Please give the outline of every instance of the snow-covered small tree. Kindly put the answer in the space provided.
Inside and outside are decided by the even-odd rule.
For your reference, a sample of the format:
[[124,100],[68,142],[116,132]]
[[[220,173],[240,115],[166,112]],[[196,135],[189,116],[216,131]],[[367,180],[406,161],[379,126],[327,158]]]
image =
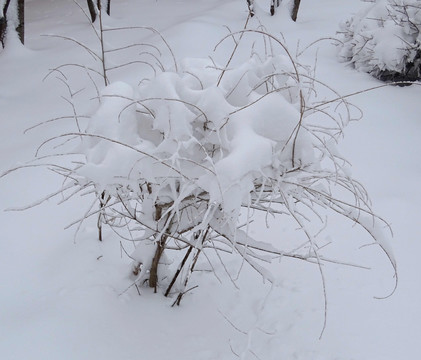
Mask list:
[[421,79],[421,0],[380,0],[371,3],[350,19],[341,24],[340,31],[343,35],[343,43],[340,50],[339,56],[342,61],[350,62],[358,70],[366,72],[382,80],[389,81],[413,81]]

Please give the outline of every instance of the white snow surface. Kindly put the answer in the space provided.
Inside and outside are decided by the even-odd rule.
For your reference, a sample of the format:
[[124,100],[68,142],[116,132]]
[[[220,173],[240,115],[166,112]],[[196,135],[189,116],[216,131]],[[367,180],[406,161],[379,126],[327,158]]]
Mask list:
[[[393,271],[383,253],[375,246],[364,246],[371,241],[369,235],[341,218],[333,216],[320,236],[334,243],[326,247],[325,255],[372,268],[367,270],[335,264],[324,265],[327,300],[327,322],[323,336],[319,339],[324,321],[324,302],[322,282],[316,265],[286,258],[273,266],[276,277],[275,285],[264,283],[254,271],[228,258],[226,265],[229,270],[242,269],[234,287],[223,268],[215,269],[218,278],[206,271],[196,272],[190,286],[200,285],[187,294],[179,307],[170,307],[173,301],[142,287],[140,296],[132,284],[130,273],[132,260],[124,254],[127,249],[139,263],[145,261],[145,253],[107,232],[102,243],[98,242],[95,218],[84,222],[75,237],[75,226],[63,229],[82,217],[92,201],[90,193],[59,204],[60,196],[24,211],[3,211],[32,204],[61,187],[63,179],[43,168],[29,167],[0,178],[0,223],[2,231],[0,246],[0,358],[8,360],[33,359],[209,360],[214,359],[383,360],[416,359],[421,331],[421,285],[419,278],[421,178],[420,106],[421,86],[385,87],[367,92],[359,91],[381,85],[378,81],[337,61],[337,50],[330,40],[322,40],[303,52],[299,62],[312,65],[317,61],[317,78],[343,95],[358,93],[348,99],[362,110],[363,118],[347,127],[338,149],[352,164],[352,175],[365,185],[372,199],[374,211],[391,224],[395,236],[390,244],[398,266],[399,284],[393,296],[380,300],[394,289]],[[68,102],[69,94],[61,76],[54,72],[45,79],[50,70],[64,64],[92,65],[92,58],[71,42],[44,34],[57,34],[82,40],[93,47],[97,44],[89,23],[72,0],[52,1],[26,0],[26,47],[13,40],[0,53],[0,174],[30,161],[42,142],[58,134],[75,132],[75,127],[88,125],[86,118],[80,117],[78,126],[73,119],[59,118],[73,112]],[[238,0],[150,0],[142,2],[131,0],[113,0],[108,26],[150,26],[159,31],[170,45],[181,69],[187,71],[210,65],[209,54],[219,64],[227,63],[233,44],[226,40],[213,52],[216,44],[231,31],[242,30],[247,17],[247,2]],[[88,101],[78,102],[80,114],[90,115],[89,132],[107,137],[124,139],[130,145],[138,142],[134,110],[130,98],[172,96],[176,74],[165,74],[154,83],[146,84],[147,94],[137,93],[141,73],[152,70],[134,65],[111,72],[111,86],[97,94],[86,75],[73,67],[66,68],[66,77],[72,90]],[[269,0],[255,1],[256,15],[247,26],[256,29],[262,23],[272,35],[283,39],[293,55],[318,39],[335,37],[339,23],[361,9],[361,2],[353,0],[321,0],[316,3],[302,1],[297,23],[291,22],[283,5],[274,17],[268,16]],[[248,126],[240,126],[234,115],[230,124],[232,157],[219,162],[217,172],[238,178],[256,168],[262,158],[270,158],[270,139],[278,140],[283,131],[275,126],[254,121],[254,108],[247,113]],[[125,174],[133,167],[130,150],[95,139],[87,139],[85,151],[91,163],[81,171],[108,185],[112,181],[107,164],[121,157],[120,172]],[[254,239],[260,239],[268,223],[270,233],[286,247],[298,245],[302,238],[291,219],[274,223],[270,218],[259,221],[247,230]],[[162,47],[162,39],[153,31],[113,34],[111,40],[124,44],[147,42]],[[219,100],[220,92],[206,86],[208,104],[215,104],[206,114],[216,119],[230,108]],[[167,128],[168,109],[162,108],[155,126],[182,138],[189,125]],[[287,120],[298,110],[286,101],[278,105]],[[251,49],[240,49],[232,61],[237,66],[249,66],[242,61]],[[193,98],[199,87],[194,78],[189,77],[189,92],[181,95]],[[250,158],[246,168],[235,167],[237,153]],[[231,106],[241,106],[241,86],[231,96]],[[127,60],[114,53],[110,59],[110,67]],[[162,56],[165,67],[173,67],[172,56],[168,52]],[[243,141],[248,136],[254,144],[260,142],[258,154]],[[98,96],[116,95],[120,97],[110,97],[99,106]],[[144,142],[139,149],[152,149],[157,144]],[[280,110],[275,106],[265,110],[269,114]],[[207,271],[208,264],[204,260],[200,267]],[[272,133],[264,131],[271,126],[276,127]],[[113,123],[117,117],[125,126]],[[225,178],[227,188],[233,179]],[[37,156],[45,155],[41,146]],[[55,121],[33,127],[50,119]],[[264,101],[273,106],[269,96]]]

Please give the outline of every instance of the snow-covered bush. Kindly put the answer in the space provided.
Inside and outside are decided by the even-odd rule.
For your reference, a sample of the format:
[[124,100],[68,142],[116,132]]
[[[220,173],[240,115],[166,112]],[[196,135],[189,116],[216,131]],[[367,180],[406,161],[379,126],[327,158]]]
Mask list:
[[[351,119],[352,108],[345,99],[327,86],[316,81],[310,67],[299,64],[280,40],[262,30],[245,30],[227,35],[218,45],[229,39],[235,39],[234,49],[226,64],[217,64],[211,59],[186,59],[178,63],[168,43],[155,30],[148,28],[104,28],[99,20],[99,30],[94,29],[100,42],[98,50],[90,49],[73,39],[67,38],[89,52],[101,69],[67,63],[52,70],[68,88],[72,115],[76,125],[75,131],[64,133],[45,141],[38,150],[38,165],[44,165],[65,177],[63,188],[53,194],[63,193],[65,200],[77,194],[96,194],[90,207],[80,215],[79,228],[87,218],[97,218],[101,241],[103,224],[107,224],[114,234],[135,244],[136,248],[129,256],[132,260],[130,271],[134,285],[146,284],[169,297],[176,293],[174,304],[180,303],[199,258],[203,258],[215,269],[220,265],[233,280],[246,263],[267,281],[277,283],[277,276],[269,270],[272,261],[287,257],[316,263],[324,281],[322,262],[339,261],[324,257],[320,251],[325,244],[316,236],[326,225],[328,210],[363,226],[396,266],[380,231],[386,224],[371,211],[367,194],[362,185],[352,179],[346,169],[348,164],[335,149],[343,129]],[[270,237],[254,239],[250,231],[253,220],[274,216],[279,222],[291,218],[306,239],[299,247],[285,245]],[[82,96],[80,91],[72,91],[64,72],[69,66],[86,71],[98,94],[99,106],[83,125],[75,104],[75,96]],[[154,32],[163,44],[173,65],[166,68],[158,57],[166,53],[156,45],[140,43],[112,48],[103,36],[113,31],[131,31],[140,29]],[[132,63],[139,63],[153,69],[152,74],[135,85],[110,79],[110,71]],[[125,56],[123,65],[108,67],[106,55],[138,46],[147,48],[140,54],[152,60],[129,61]],[[245,53],[238,50],[248,37],[252,38],[248,46],[252,54],[234,64],[233,58]],[[226,256],[236,255],[242,260],[234,275],[226,265]],[[167,256],[180,265],[171,272],[167,272]],[[332,94],[330,99],[318,99],[320,87]],[[256,38],[262,39],[262,51],[257,51]]]
[[341,60],[351,62],[357,70],[369,73],[382,80],[391,81],[414,81],[421,78],[421,0],[380,0],[367,5],[364,9],[342,24],[340,31],[343,35],[343,43],[339,55]]
[[[315,233],[325,226],[325,211],[329,209],[363,226],[380,245],[394,263],[378,232],[381,220],[372,214],[365,189],[346,172],[346,163],[336,151],[335,145],[351,115],[349,104],[334,92],[331,100],[317,101],[314,77],[310,70],[294,60],[280,41],[260,30],[243,30],[242,35],[259,34],[280,47],[280,54],[269,54],[263,58],[255,52],[240,65],[220,65],[208,59],[186,59],[170,70],[158,70],[154,76],[135,87],[119,80],[107,86],[100,92],[100,105],[83,130],[64,134],[43,144],[41,151],[53,140],[68,138],[78,145],[70,152],[79,154],[77,161],[65,166],[61,163],[54,170],[66,177],[65,189],[73,194],[93,190],[97,198],[82,220],[95,215],[122,238],[136,243],[136,249],[131,255],[133,284],[147,283],[156,290],[160,288],[166,296],[178,293],[174,303],[179,304],[200,255],[215,268],[215,261],[224,263],[224,254],[235,254],[259,273],[265,281],[276,282],[276,277],[265,265],[284,256],[317,263],[321,272],[321,262],[330,260],[322,256]],[[283,249],[275,238],[253,239],[249,231],[250,223],[261,214],[280,218],[289,217],[294,220],[306,238],[306,244],[293,251]],[[169,263],[163,259],[172,252],[180,264],[173,273],[160,276],[160,269]],[[314,221],[320,221],[316,231]]]

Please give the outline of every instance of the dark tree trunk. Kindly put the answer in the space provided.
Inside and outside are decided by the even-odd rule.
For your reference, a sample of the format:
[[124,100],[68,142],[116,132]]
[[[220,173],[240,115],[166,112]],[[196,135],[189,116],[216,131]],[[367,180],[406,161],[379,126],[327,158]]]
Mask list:
[[301,0],[294,0],[293,8],[292,10],[291,17],[294,22],[297,20],[297,16]]
[[[4,49],[5,43],[5,38],[7,30],[7,15],[9,8],[10,0],[6,0],[5,4],[3,8],[0,13],[0,41]],[[17,0],[16,7],[17,5],[18,24],[16,28],[20,41],[24,43],[24,0]]]
[[[100,11],[102,7],[101,0],[97,0],[96,5],[95,7],[95,3],[94,0],[87,0],[88,7],[92,22],[96,22],[95,21],[97,17],[97,9]],[[106,13],[110,16],[111,0],[107,0]]]
[[92,23],[95,22],[97,16],[96,7],[93,1],[94,0],[87,0],[87,3],[89,11],[91,17]]
[[11,0],[7,0],[3,8],[2,10],[1,8],[0,19],[0,41],[2,44],[3,49],[4,47],[4,43],[7,26],[7,11],[10,1]]
[[6,23],[4,16],[3,15],[0,19],[0,41],[2,45],[3,49],[4,47],[4,36],[6,25],[5,27]]
[[18,25],[16,29],[20,40],[23,45],[24,43],[24,36],[25,32],[24,29],[25,25],[24,14],[24,0],[18,0],[17,6],[18,18]]
[[270,10],[270,14],[273,16],[275,14],[275,10],[280,4],[280,0],[271,0]]
[[249,11],[250,16],[253,17],[254,15],[254,0],[247,0],[247,3]]

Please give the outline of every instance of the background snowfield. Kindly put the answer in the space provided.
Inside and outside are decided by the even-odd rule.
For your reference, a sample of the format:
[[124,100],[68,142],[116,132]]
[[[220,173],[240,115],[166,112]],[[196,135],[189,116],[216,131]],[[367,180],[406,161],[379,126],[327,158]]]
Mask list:
[[[191,283],[201,285],[186,296],[179,307],[171,308],[172,301],[143,287],[141,297],[130,284],[128,260],[121,250],[119,240],[107,232],[103,243],[97,242],[95,220],[86,222],[74,238],[75,228],[63,229],[81,216],[89,201],[88,197],[76,198],[57,206],[60,197],[24,211],[3,211],[33,203],[59,188],[62,179],[43,168],[32,168],[18,171],[0,179],[0,358],[7,360],[36,359],[85,360],[207,360],[216,359],[381,360],[416,359],[421,337],[420,225],[421,141],[421,86],[387,87],[356,95],[348,99],[363,111],[363,120],[349,124],[338,148],[351,163],[353,176],[364,184],[372,198],[374,211],[391,223],[394,233],[392,246],[398,264],[399,286],[393,296],[383,300],[373,298],[389,294],[393,287],[393,270],[377,246],[359,247],[370,242],[368,235],[348,222],[332,216],[322,236],[335,241],[325,254],[371,267],[370,271],[330,264],[325,267],[328,303],[327,328],[319,340],[324,320],[323,291],[317,265],[284,259],[279,266],[280,285],[272,288],[249,269],[244,268],[235,288],[225,276],[223,269],[216,269],[222,282],[208,272],[198,272]],[[43,81],[50,69],[66,63],[90,64],[93,60],[71,42],[41,35],[56,34],[77,38],[93,47],[97,46],[88,22],[72,0],[26,0],[26,44],[24,48],[14,43],[0,53],[0,173],[31,160],[40,144],[50,137],[71,129],[74,124],[62,119],[26,132],[29,128],[41,122],[68,114],[71,110],[61,96],[66,96],[66,88],[52,76]],[[247,16],[246,2],[242,0],[112,0],[112,17],[106,20],[108,26],[152,26],[161,32],[179,60],[188,57],[212,57],[222,62],[229,57],[233,45],[225,41],[214,55],[213,48],[228,31],[242,30]],[[315,4],[303,0],[296,24],[290,20],[284,4],[273,18],[268,15],[269,0],[257,1],[257,16],[249,21],[249,28],[257,28],[260,21],[272,35],[283,38],[292,54],[318,39],[337,37],[338,23],[360,9],[364,4],[357,0],[320,0]],[[317,57],[317,78],[344,95],[381,85],[379,81],[338,62],[333,40],[323,40],[304,52],[299,62],[313,65]],[[273,223],[270,232],[282,243],[299,236],[294,224],[287,220],[283,223]],[[111,41],[159,43],[159,38],[151,32],[132,32],[113,37]],[[133,66],[112,73],[111,79],[137,84],[144,69]],[[75,89],[86,87],[87,99],[92,97],[86,77],[71,67],[66,73]],[[92,114],[98,103],[86,100],[80,104],[82,113]],[[251,230],[257,239],[263,221]],[[239,266],[234,261],[228,260],[227,267]],[[163,60],[172,63],[167,53]]]

